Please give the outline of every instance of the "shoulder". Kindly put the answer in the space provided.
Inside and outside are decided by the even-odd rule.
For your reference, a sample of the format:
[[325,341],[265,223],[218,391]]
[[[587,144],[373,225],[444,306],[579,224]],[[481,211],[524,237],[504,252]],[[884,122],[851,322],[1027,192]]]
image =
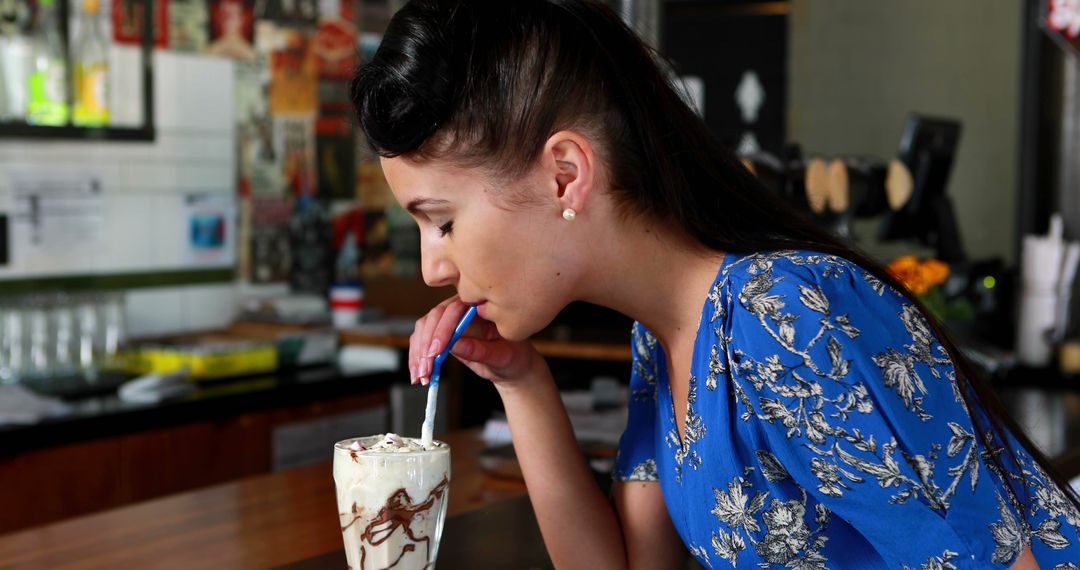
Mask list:
[[791,286],[836,283],[841,284],[847,278],[849,285],[868,288],[882,295],[888,290],[888,286],[865,268],[853,261],[843,257],[819,252],[800,250],[781,251],[738,254],[726,264],[722,272],[722,280],[732,285],[746,285],[751,282],[759,283],[769,281],[785,284]]
[[851,260],[839,256],[810,251],[776,251],[739,255],[726,264],[717,286],[717,298],[726,291],[735,311],[745,310],[754,315],[773,314],[782,309],[801,312],[806,311],[828,314],[833,303],[843,304],[855,300],[877,304],[876,299],[895,302],[902,296],[868,270]]

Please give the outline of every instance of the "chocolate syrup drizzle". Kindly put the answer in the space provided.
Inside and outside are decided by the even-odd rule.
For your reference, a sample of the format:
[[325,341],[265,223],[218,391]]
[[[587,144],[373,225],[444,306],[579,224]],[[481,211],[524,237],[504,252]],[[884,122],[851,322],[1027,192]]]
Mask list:
[[[427,557],[430,557],[430,537],[417,537],[410,526],[417,515],[431,510],[445,492],[449,482],[445,474],[442,481],[434,487],[424,501],[414,505],[410,496],[404,488],[397,489],[388,499],[377,515],[367,526],[361,536],[361,568],[365,568],[366,556],[366,548],[363,543],[378,546],[390,538],[400,525],[413,544],[405,544],[397,557],[385,570],[396,566],[406,553],[415,551],[417,543],[424,543],[427,550]],[[362,510],[355,502],[352,508],[352,520],[342,528],[343,533],[361,518]]]

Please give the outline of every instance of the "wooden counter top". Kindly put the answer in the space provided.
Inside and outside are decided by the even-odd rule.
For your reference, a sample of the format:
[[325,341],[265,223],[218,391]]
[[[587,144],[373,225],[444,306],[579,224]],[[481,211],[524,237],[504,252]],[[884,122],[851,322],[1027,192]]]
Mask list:
[[[631,362],[632,357],[628,331],[624,342],[605,341],[594,337],[587,340],[571,338],[566,340],[553,338],[549,335],[541,334],[535,337],[531,341],[541,355],[552,358],[601,361]],[[409,346],[409,336],[400,334],[371,334],[355,331],[343,330],[338,333],[341,344],[357,344],[383,346],[407,350]],[[238,334],[245,334],[260,337],[296,330],[303,330],[307,327],[250,321],[238,321],[230,326],[229,330]]]
[[[317,465],[264,475],[61,522],[0,537],[0,568],[30,569],[151,568],[265,568],[297,562],[342,548],[330,462]],[[527,496],[521,481],[493,479],[481,470],[477,454],[484,447],[477,429],[451,433],[442,439],[452,446],[452,479],[449,496],[448,517],[464,513],[512,498]]]
[[[631,350],[629,344],[620,344],[599,342],[565,341],[542,339],[532,339],[531,342],[540,354],[546,357],[587,360],[631,362]],[[348,331],[341,331],[340,336],[342,344],[360,344],[384,346],[403,349],[409,349],[409,337],[402,335],[371,335]]]

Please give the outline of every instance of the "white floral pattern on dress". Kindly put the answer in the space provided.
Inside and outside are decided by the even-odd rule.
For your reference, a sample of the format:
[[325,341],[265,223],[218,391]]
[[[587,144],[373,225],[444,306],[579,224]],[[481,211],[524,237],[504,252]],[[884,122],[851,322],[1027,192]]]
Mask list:
[[[952,569],[971,566],[1005,568],[1028,544],[1042,568],[1070,569],[1080,557],[1080,513],[1022,448],[1012,458],[994,437],[979,438],[960,396],[951,359],[916,306],[871,274],[843,258],[810,252],[781,251],[726,259],[706,299],[694,351],[683,437],[679,437],[663,350],[646,328],[636,324],[630,420],[620,448],[615,478],[628,479],[643,462],[652,461],[674,524],[693,555],[707,568],[719,563],[736,567],[823,569],[843,566],[852,552],[874,552],[888,568]],[[964,516],[954,519],[948,514],[962,508]],[[974,526],[954,528],[955,519]],[[1008,467],[997,469],[994,457]],[[868,561],[859,567],[882,567]]]

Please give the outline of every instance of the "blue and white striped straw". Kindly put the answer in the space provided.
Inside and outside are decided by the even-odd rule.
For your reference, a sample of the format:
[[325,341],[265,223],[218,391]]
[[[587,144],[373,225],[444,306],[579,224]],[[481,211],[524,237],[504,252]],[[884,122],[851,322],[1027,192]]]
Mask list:
[[462,335],[470,323],[476,315],[477,311],[476,306],[470,306],[455,328],[451,337],[445,348],[434,359],[430,380],[428,387],[425,419],[422,425],[421,442],[425,448],[430,448],[433,441],[433,433],[440,375],[443,362],[447,359],[452,348]]

